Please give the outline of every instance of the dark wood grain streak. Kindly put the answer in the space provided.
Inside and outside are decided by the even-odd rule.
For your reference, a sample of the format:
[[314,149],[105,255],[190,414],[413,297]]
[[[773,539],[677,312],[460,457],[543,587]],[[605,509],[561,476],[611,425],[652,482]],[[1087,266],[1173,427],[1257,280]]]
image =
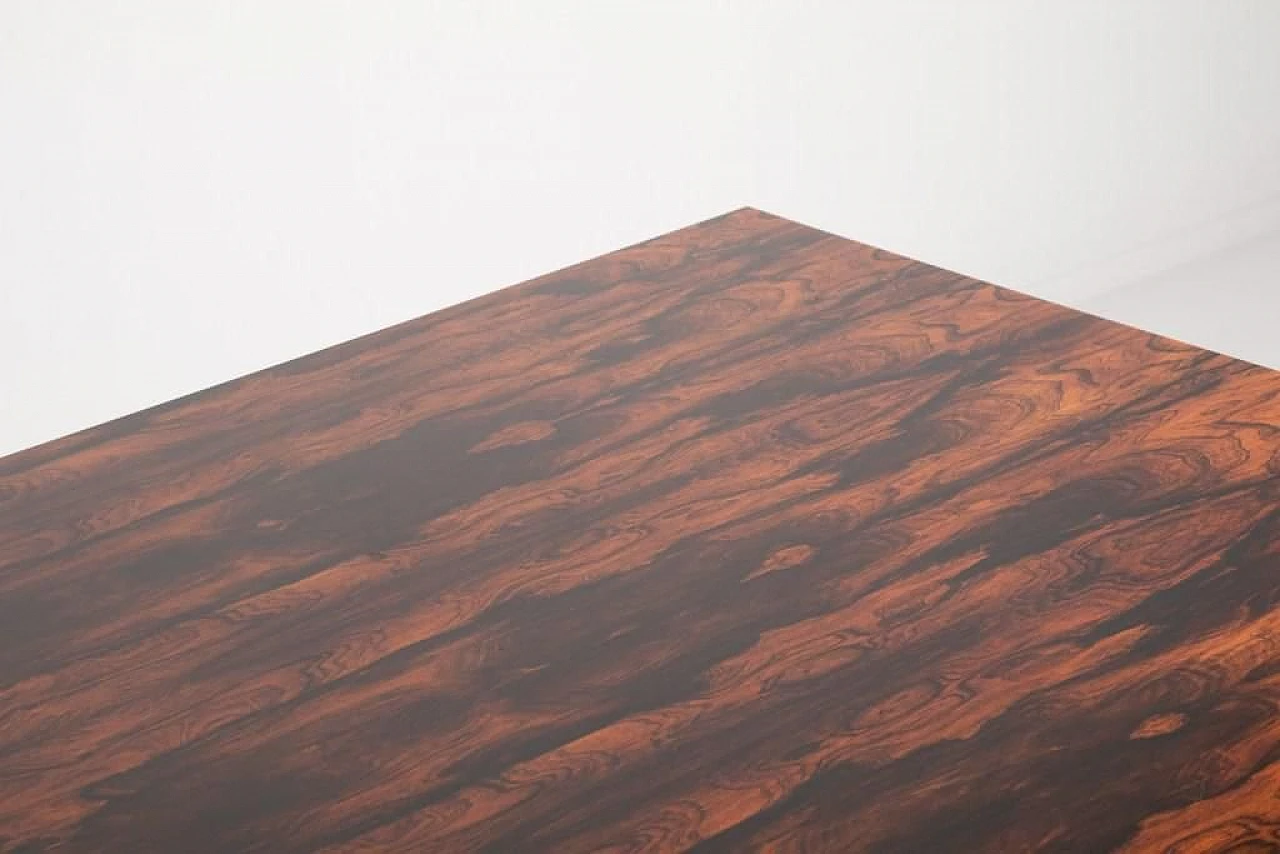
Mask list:
[[1280,851],[1280,374],[1047,303],[746,209],[49,444],[0,460],[0,849],[10,852],[413,852]]

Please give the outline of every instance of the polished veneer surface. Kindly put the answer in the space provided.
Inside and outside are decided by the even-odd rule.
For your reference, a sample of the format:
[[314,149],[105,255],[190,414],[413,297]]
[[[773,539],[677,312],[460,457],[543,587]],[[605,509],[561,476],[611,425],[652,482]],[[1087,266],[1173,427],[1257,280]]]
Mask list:
[[429,852],[1280,851],[1280,374],[992,286],[748,209],[728,215],[0,461],[0,850],[14,852]]

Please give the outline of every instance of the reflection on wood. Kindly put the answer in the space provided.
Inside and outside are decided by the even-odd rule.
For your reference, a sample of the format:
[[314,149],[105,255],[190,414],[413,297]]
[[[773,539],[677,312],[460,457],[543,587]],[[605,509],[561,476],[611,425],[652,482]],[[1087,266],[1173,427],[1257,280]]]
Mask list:
[[745,209],[0,461],[0,850],[79,852],[1069,851],[1259,852],[1280,847],[1280,375]]

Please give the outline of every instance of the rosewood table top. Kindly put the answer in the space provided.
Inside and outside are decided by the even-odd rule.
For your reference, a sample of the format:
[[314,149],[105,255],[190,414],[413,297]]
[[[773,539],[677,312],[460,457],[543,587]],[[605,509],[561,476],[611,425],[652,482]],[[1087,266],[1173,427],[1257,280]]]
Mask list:
[[0,852],[695,852],[1280,851],[1280,374],[745,209],[0,460]]

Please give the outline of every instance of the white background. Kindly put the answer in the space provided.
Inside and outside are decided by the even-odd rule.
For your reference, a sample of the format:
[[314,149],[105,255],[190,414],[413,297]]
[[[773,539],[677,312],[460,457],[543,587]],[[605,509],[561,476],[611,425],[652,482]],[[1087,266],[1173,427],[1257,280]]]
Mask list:
[[1273,321],[1280,297],[1280,3],[1269,0],[834,2],[578,2],[227,2],[2,0],[0,25],[0,453],[10,452],[746,204],[938,264],[1280,367],[1280,340]]

